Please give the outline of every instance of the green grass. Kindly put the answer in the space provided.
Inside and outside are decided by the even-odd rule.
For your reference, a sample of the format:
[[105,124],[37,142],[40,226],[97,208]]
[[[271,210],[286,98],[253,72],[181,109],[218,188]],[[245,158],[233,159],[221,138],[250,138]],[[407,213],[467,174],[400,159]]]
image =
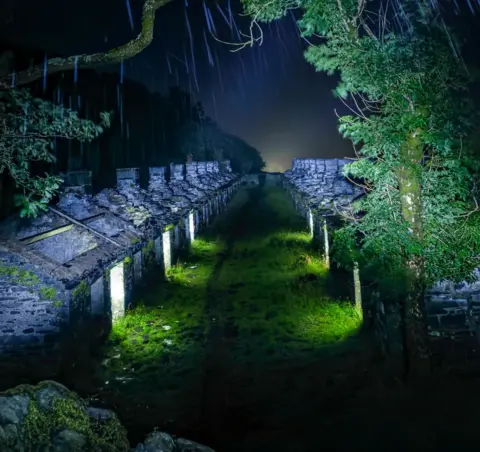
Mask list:
[[225,294],[229,311],[228,315],[238,331],[232,359],[263,363],[268,360],[303,358],[314,352],[322,352],[327,347],[346,339],[358,330],[361,320],[350,301],[332,299],[326,291],[329,275],[321,254],[311,246],[311,238],[306,228],[306,222],[298,216],[282,191],[270,189],[257,205],[249,204],[243,214],[244,229],[235,242],[215,284],[216,290]]
[[168,272],[166,282],[161,282],[144,293],[141,299],[136,301],[136,307],[115,323],[105,348],[105,358],[99,372],[99,376],[113,397],[112,402],[127,407],[133,418],[139,414],[135,410],[148,405],[156,416],[168,414],[172,418],[184,416],[186,407],[193,412],[200,403],[203,363],[205,356],[206,326],[204,306],[208,281],[220,248],[218,244],[199,239],[195,241],[188,255],[181,258]]
[[99,374],[111,399],[127,423],[138,423],[138,415],[158,425],[168,419],[182,419],[199,416],[206,359],[213,346],[209,342],[211,327],[221,324],[229,331],[229,354],[226,365],[233,372],[253,366],[267,372],[270,365],[294,365],[299,362],[312,361],[343,343],[358,330],[361,320],[351,303],[330,292],[332,285],[331,275],[324,266],[322,255],[312,246],[305,220],[296,213],[286,194],[278,189],[241,190],[230,204],[226,212],[195,240],[190,249],[167,273],[167,281],[152,284],[136,303],[136,307],[114,325],[104,351],[105,358]]

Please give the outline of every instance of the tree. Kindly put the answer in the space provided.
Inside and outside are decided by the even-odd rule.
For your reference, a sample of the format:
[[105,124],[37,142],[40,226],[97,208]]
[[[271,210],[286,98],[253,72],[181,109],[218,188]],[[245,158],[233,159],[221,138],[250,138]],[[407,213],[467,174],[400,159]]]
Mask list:
[[[424,372],[428,367],[428,339],[423,300],[424,289],[439,279],[461,280],[470,279],[478,261],[475,250],[480,243],[480,225],[476,198],[477,174],[475,165],[468,151],[468,141],[475,119],[468,98],[469,78],[459,63],[458,50],[453,44],[452,35],[436,12],[419,2],[403,1],[401,13],[388,13],[388,3],[381,4],[378,14],[366,7],[366,0],[243,0],[246,11],[256,21],[270,21],[280,18],[293,8],[301,8],[302,16],[298,23],[305,37],[320,41],[309,45],[304,57],[318,70],[340,74],[341,80],[334,94],[345,101],[354,114],[340,118],[340,131],[358,147],[358,160],[345,167],[346,176],[363,180],[367,196],[354,205],[348,215],[350,222],[336,234],[337,245],[349,249],[359,244],[363,261],[380,268],[384,279],[394,280],[401,303],[406,371]],[[401,22],[392,24],[400,16]]]
[[0,93],[0,175],[6,172],[12,177],[16,185],[23,192],[17,196],[17,204],[22,206],[21,216],[36,216],[40,210],[46,210],[49,202],[55,194],[60,186],[61,181],[59,177],[47,174],[43,177],[33,175],[31,165],[39,162],[50,163],[56,161],[53,152],[55,139],[62,139],[86,141],[91,140],[103,132],[104,128],[110,125],[110,116],[106,113],[101,113],[101,121],[98,125],[89,120],[79,118],[78,113],[47,101],[32,97],[27,90],[12,90]]
[[140,33],[135,38],[121,46],[104,52],[87,55],[77,55],[64,58],[52,58],[41,64],[35,65],[28,69],[20,72],[6,75],[0,77],[0,90],[8,90],[13,87],[27,84],[44,76],[59,72],[73,70],[76,68],[89,68],[103,64],[116,64],[133,57],[142,51],[152,42],[155,20],[156,11],[161,7],[171,2],[173,0],[144,0],[142,12],[142,20]]

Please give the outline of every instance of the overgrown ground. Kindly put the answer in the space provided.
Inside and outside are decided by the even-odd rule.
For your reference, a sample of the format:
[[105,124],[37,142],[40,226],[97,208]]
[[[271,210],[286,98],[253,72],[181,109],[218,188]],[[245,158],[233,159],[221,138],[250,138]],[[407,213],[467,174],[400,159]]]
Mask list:
[[407,386],[387,375],[385,362],[378,357],[368,335],[359,334],[360,320],[348,299],[351,292],[349,275],[325,270],[320,254],[311,243],[305,220],[296,213],[286,194],[280,188],[258,188],[240,190],[224,214],[199,236],[189,251],[183,254],[164,282],[159,274],[154,276],[125,318],[116,323],[104,348],[80,346],[86,353],[69,375],[59,376],[58,380],[84,396],[88,395],[116,411],[134,443],[155,427],[208,444],[219,452],[243,452],[394,451],[428,451],[471,450],[480,444],[477,432],[477,407],[480,401],[477,378],[473,365],[463,374],[452,377],[437,373],[425,381],[414,382]]
[[[101,397],[116,406],[123,421],[132,429],[140,433],[156,425],[169,427],[174,431],[188,430],[191,435],[222,444],[227,436],[244,436],[242,422],[255,422],[265,414],[266,404],[273,391],[297,391],[294,374],[289,370],[320,359],[330,352],[359,345],[359,339],[348,341],[358,330],[361,321],[350,302],[346,301],[348,290],[344,280],[339,280],[339,288],[324,266],[321,254],[312,246],[305,220],[296,213],[286,194],[280,189],[257,189],[240,191],[223,215],[195,241],[189,252],[182,256],[169,273],[168,281],[150,285],[132,311],[114,327],[105,350],[105,357],[97,375],[102,384]],[[272,376],[272,372],[278,373],[273,389],[262,374]],[[245,406],[250,404],[256,405],[254,418]],[[282,422],[276,408],[272,414],[276,422]]]

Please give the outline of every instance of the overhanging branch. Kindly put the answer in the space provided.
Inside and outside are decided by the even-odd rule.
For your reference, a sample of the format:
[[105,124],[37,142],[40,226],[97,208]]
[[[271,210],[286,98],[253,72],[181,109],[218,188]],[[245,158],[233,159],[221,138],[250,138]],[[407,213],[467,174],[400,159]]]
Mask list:
[[[47,61],[46,73],[49,75],[59,72],[72,70],[76,67],[81,68],[88,68],[102,64],[114,64],[133,57],[145,49],[153,41],[153,35],[156,11],[161,7],[171,2],[173,0],[145,0],[143,5],[141,30],[137,37],[117,48],[109,50],[105,52],[86,55],[76,55],[64,58],[52,58]],[[27,84],[43,77],[45,70],[43,63],[16,74],[11,74],[0,78],[0,91],[12,88],[12,79],[15,78],[15,86]]]

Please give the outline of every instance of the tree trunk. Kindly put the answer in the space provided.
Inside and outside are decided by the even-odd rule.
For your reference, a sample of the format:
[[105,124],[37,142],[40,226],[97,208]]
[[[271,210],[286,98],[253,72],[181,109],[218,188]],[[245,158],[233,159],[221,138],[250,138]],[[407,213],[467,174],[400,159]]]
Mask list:
[[[430,372],[430,356],[428,334],[424,309],[424,270],[422,258],[410,258],[407,263],[406,286],[406,296],[403,304],[402,317],[405,375],[422,376]],[[402,217],[407,222],[412,239],[419,243],[423,241],[422,214],[422,194],[421,179],[423,147],[420,137],[420,131],[417,130],[410,135],[405,143],[400,149],[401,166],[398,175]]]

